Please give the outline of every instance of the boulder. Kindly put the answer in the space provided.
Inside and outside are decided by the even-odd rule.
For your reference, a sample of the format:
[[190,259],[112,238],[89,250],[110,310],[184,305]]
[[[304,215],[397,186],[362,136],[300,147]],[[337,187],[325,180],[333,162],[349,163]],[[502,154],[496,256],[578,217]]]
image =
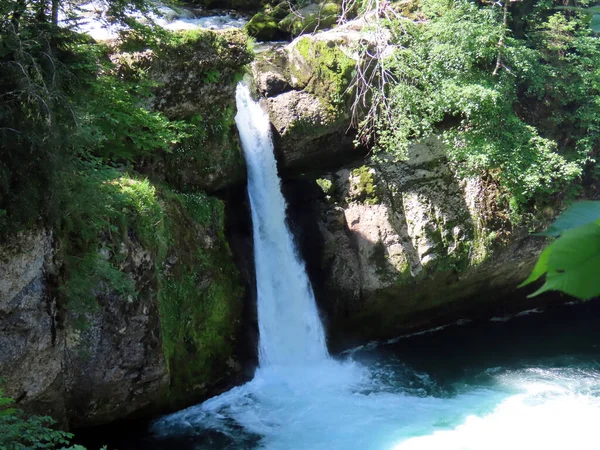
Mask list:
[[[382,160],[343,168],[317,181],[323,192],[316,218],[320,232],[310,240],[322,243],[319,260],[321,277],[317,298],[327,315],[333,345],[350,336],[356,341],[392,337],[459,319],[462,314],[474,314],[499,305],[529,273],[544,244],[543,240],[530,236],[526,230],[513,229],[496,185],[486,178],[460,179],[446,157],[441,139],[431,138],[410,146],[407,161]],[[515,308],[523,307],[523,303],[514,302]]]
[[[161,208],[161,220],[153,225],[153,237],[164,246],[156,248],[140,243],[139,216],[129,216],[128,230],[118,241],[103,241],[97,255],[101,264],[109,264],[133,283],[133,291],[125,292],[105,276],[98,282],[80,278],[77,282],[78,293],[91,294],[91,301],[65,296],[65,288],[73,285],[59,246],[60,240],[45,230],[32,231],[14,236],[0,246],[0,376],[4,395],[14,399],[17,407],[31,413],[53,416],[63,428],[77,428],[103,424],[122,418],[181,408],[206,398],[216,387],[235,377],[241,368],[236,358],[236,340],[242,313],[243,288],[224,235],[223,203],[219,200],[198,194],[176,194],[165,190],[152,208],[144,204],[143,215],[155,207]],[[123,185],[139,182],[134,180],[122,180]]]
[[344,26],[318,34],[301,36],[285,47],[273,50],[259,56],[252,66],[258,89],[266,99],[265,106],[268,110],[274,129],[275,149],[281,170],[287,174],[312,173],[325,171],[364,154],[364,149],[355,149],[354,141],[355,133],[350,124],[350,105],[353,98],[349,87],[353,79],[356,62],[354,48],[361,33],[354,28]]
[[302,34],[310,34],[320,30],[328,29],[335,25],[341,13],[341,7],[337,3],[331,2],[324,2],[317,4],[313,3],[294,11],[290,12],[279,24],[279,28],[283,31],[288,33],[294,36],[298,36]]
[[245,165],[234,121],[235,111],[235,87],[245,67],[252,59],[246,34],[240,30],[232,29],[219,31],[193,30],[179,33],[178,38],[149,50],[142,41],[142,48],[137,51],[118,51],[111,57],[120,75],[135,80],[141,76],[147,77],[155,86],[151,97],[145,107],[162,113],[172,120],[178,120],[190,125],[187,131],[189,136],[171,150],[144,161],[137,169],[141,172],[163,180],[180,191],[191,192],[199,190],[214,192],[243,182],[245,178]]
[[277,20],[273,17],[263,12],[259,12],[254,15],[246,25],[245,29],[249,35],[259,40],[264,41],[274,40],[280,33]]

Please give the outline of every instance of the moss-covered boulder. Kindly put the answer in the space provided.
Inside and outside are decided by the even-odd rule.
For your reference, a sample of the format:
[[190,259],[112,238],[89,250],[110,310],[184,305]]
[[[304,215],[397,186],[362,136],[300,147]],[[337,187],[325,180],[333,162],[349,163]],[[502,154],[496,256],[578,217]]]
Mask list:
[[245,29],[249,35],[259,40],[266,40],[266,41],[275,39],[280,33],[277,20],[272,16],[264,12],[259,12],[254,15],[246,25]]
[[353,49],[359,34],[341,28],[330,31],[299,37],[286,47],[260,55],[253,65],[253,72],[259,90],[267,99],[267,105],[272,123],[276,131],[276,151],[282,168],[289,172],[322,171],[337,165],[349,155],[354,156],[361,154],[354,149],[354,133],[350,128],[350,115],[349,106],[353,96],[348,88],[353,78],[355,65]]
[[253,56],[249,48],[247,35],[240,30],[231,29],[219,31],[195,30],[178,33],[163,42],[150,45],[145,42],[136,42],[134,37],[123,43],[120,47],[127,49],[135,43],[138,48],[133,51],[122,51],[111,57],[117,66],[115,70],[122,76],[134,79],[141,73],[154,83],[153,94],[146,107],[164,113],[169,119],[183,121],[187,137],[170,151],[145,160],[137,169],[163,180],[179,190],[192,192],[198,190],[215,191],[244,181],[245,167],[233,118],[235,114],[235,87]]
[[205,397],[215,385],[234,375],[241,368],[235,353],[235,343],[240,327],[244,291],[224,234],[224,205],[220,200],[201,194],[182,194],[166,193],[164,205],[165,217],[169,228],[162,261],[158,270],[158,299],[163,350],[170,379],[169,394],[169,404],[174,407],[190,403],[193,396],[197,399]]
[[298,36],[302,34],[307,34],[314,33],[315,31],[328,29],[335,25],[341,13],[341,8],[339,4],[332,2],[324,2],[317,4],[311,4],[290,13],[279,23],[279,28],[293,36]]
[[[41,230],[19,235],[0,247],[0,310],[3,320],[0,330],[0,375],[5,393],[16,399],[18,407],[34,413],[53,416],[65,427],[79,427],[103,424],[134,414],[146,414],[167,408],[178,408],[203,399],[223,380],[236,374],[240,367],[236,359],[235,341],[238,336],[244,292],[224,235],[223,202],[201,193],[181,194],[132,174],[119,176],[100,184],[98,188],[108,190],[109,213],[94,237],[77,228],[69,233],[59,229],[49,232]],[[95,240],[97,244],[78,254],[64,252],[70,241],[81,245],[80,239]]]

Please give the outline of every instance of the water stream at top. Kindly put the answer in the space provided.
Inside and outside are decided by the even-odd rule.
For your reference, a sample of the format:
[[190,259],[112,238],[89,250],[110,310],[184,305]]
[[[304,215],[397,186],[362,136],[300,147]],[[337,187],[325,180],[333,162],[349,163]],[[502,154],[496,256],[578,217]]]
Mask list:
[[[303,450],[597,450],[600,446],[600,393],[599,350],[592,344],[586,354],[573,356],[573,351],[555,358],[530,356],[504,367],[505,358],[496,366],[493,351],[508,353],[512,350],[497,346],[494,336],[486,341],[484,353],[490,360],[451,382],[442,383],[398,359],[375,355],[369,348],[349,353],[344,361],[329,357],[310,282],[285,221],[286,204],[281,192],[270,136],[268,117],[251,97],[247,87],[239,85],[237,89],[237,122],[247,163],[254,235],[260,341],[259,354],[260,365],[253,380],[201,404],[160,419],[153,428],[158,440],[174,436],[185,436],[185,445],[154,444],[151,448]],[[451,348],[455,358],[464,356],[459,349]],[[439,352],[438,360],[444,359],[449,352]],[[455,364],[470,364],[474,361],[460,360]],[[514,345],[526,347],[527,342],[519,341]],[[465,342],[472,346],[470,334]]]

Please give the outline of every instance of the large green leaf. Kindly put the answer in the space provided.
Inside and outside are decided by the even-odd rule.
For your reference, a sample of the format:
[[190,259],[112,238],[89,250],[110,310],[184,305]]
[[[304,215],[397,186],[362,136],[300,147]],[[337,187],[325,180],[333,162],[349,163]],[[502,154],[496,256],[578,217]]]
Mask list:
[[522,283],[517,287],[522,287],[527,285],[537,280],[548,271],[548,262],[550,254],[552,250],[552,245],[548,245],[543,251],[540,256],[532,272],[528,278]]
[[546,249],[547,255],[541,269],[545,267],[547,271],[545,284],[531,296],[552,290],[559,290],[569,295],[583,299],[588,299],[600,295],[600,227],[597,223],[593,222],[567,231],[549,246],[550,250]]
[[600,220],[600,201],[581,201],[574,204],[559,216],[555,222],[544,232],[536,234],[544,236],[557,236],[568,230],[593,222]]

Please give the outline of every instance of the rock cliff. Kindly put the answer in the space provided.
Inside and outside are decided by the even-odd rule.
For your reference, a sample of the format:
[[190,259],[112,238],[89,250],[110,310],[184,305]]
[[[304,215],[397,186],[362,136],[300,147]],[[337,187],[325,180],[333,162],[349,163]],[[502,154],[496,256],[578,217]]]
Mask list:
[[[486,177],[461,178],[446,157],[443,142],[435,137],[411,145],[405,161],[365,158],[365,150],[355,148],[349,113],[357,45],[369,37],[360,31],[362,23],[354,22],[329,31],[299,37],[287,46],[262,55],[253,65],[255,80],[271,118],[280,171],[286,177],[314,180],[323,192],[306,203],[292,201],[290,214],[303,224],[304,232],[296,227],[301,240],[309,240],[305,252],[334,340],[343,335],[361,339],[388,337],[455,318],[465,311],[482,310],[515,290],[531,269],[544,243],[513,226],[508,216],[508,204],[502,202],[499,187]],[[307,232],[311,222],[315,230]],[[304,215],[313,219],[298,219]]]
[[[100,424],[131,415],[180,407],[202,398],[218,384],[239,371],[234,344],[239,332],[244,291],[224,236],[224,212],[222,202],[207,197],[176,194],[165,191],[159,194],[160,216],[165,225],[154,228],[157,238],[165,241],[156,247],[143,243],[138,229],[130,224],[128,234],[119,238],[118,246],[106,241],[98,256],[117,267],[134,285],[133,291],[125,292],[105,281],[89,287],[93,294],[93,302],[78,304],[71,298],[67,304],[61,291],[67,281],[58,243],[48,231],[34,231],[15,236],[12,241],[0,247],[0,373],[5,393],[16,400],[17,406],[32,412],[52,415],[65,426],[76,427]],[[133,225],[138,219],[135,215],[130,218]]]

